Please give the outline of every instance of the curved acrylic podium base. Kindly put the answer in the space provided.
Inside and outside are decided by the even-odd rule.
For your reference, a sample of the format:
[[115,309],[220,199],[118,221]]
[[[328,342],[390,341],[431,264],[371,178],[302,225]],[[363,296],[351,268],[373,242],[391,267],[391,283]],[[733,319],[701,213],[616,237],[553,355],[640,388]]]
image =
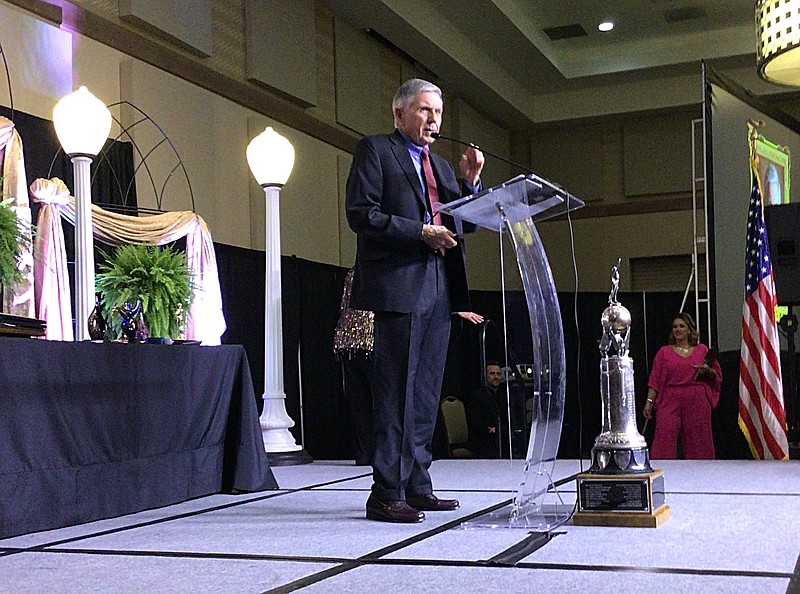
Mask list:
[[531,426],[523,479],[508,510],[504,508],[465,524],[472,526],[522,528],[538,531],[548,531],[564,523],[571,517],[573,506],[564,504],[552,479],[562,429],[565,395],[565,357],[563,332],[557,295],[549,264],[533,221],[579,208],[583,203],[549,182],[532,174],[519,177],[469,197],[439,207],[442,212],[496,231],[507,231],[511,239],[520,272],[529,313],[532,340],[533,380],[530,415]]
[[517,491],[509,519],[509,525],[541,530],[549,530],[567,521],[571,515],[572,506],[563,505],[552,476],[560,441],[565,399],[565,358],[563,332],[557,295],[546,255],[532,218],[515,223],[506,223],[512,242],[520,271],[530,318],[533,353],[534,378],[531,426],[523,480]]
[[462,523],[459,528],[466,529],[511,529],[518,528],[536,532],[546,532],[554,529],[568,521],[574,510],[574,505],[563,502],[559,494],[554,492],[539,497],[536,505],[527,507],[528,513],[520,514],[519,506],[513,502],[499,509]]

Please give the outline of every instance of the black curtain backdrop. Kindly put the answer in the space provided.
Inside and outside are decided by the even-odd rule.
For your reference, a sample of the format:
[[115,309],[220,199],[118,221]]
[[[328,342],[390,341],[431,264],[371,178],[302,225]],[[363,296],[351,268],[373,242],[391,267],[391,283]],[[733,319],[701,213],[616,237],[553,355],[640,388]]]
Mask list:
[[[318,263],[287,255],[282,258],[283,358],[287,411],[296,424],[290,431],[315,460],[352,459],[351,425],[342,389],[341,369],[333,354],[332,344],[346,268]],[[559,293],[567,363],[567,377],[565,415],[559,457],[570,459],[589,452],[601,427],[598,341],[601,336],[600,316],[608,304],[608,293],[582,292],[577,295],[577,329],[574,294]],[[264,347],[264,252],[215,243],[227,326],[223,344],[243,344],[248,354],[259,410],[263,409]],[[658,349],[665,344],[674,314],[679,310],[682,292],[657,293],[619,293],[618,298],[632,313],[631,355],[634,361],[637,410],[641,412],[646,396],[650,364]],[[481,384],[479,327],[454,317],[442,395],[462,397]],[[718,459],[750,459],[749,449],[738,427],[738,352],[720,354],[724,380],[719,407],[714,414],[714,435]],[[506,293],[507,327],[510,365],[531,362],[530,322],[523,292],[515,291]],[[502,335],[502,294],[494,291],[472,291],[472,309],[495,323],[488,331],[487,359],[505,360]],[[435,457],[446,457],[443,433],[438,427],[434,442]],[[645,436],[651,443],[654,423],[649,423]],[[641,431],[645,420],[638,418]],[[303,370],[299,376],[298,357]]]
[[[350,439],[351,425],[344,399],[340,366],[333,355],[333,335],[338,316],[346,268],[317,263],[292,256],[282,256],[281,263],[284,390],[287,396],[286,411],[296,424],[291,431],[296,440],[316,459],[352,459],[354,455]],[[227,328],[222,338],[223,344],[242,344],[247,351],[259,412],[263,409],[264,377],[264,280],[265,252],[216,243],[215,247]],[[305,431],[301,435],[301,421]],[[300,362],[303,372],[300,377]]]

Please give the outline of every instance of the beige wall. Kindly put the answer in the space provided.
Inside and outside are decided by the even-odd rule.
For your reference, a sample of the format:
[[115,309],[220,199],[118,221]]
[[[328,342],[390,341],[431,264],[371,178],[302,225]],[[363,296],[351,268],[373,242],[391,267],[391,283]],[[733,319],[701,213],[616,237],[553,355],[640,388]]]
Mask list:
[[[692,230],[691,211],[679,211],[573,220],[574,249],[579,277],[580,291],[608,291],[610,287],[610,271],[617,258],[622,258],[620,285],[621,290],[630,290],[630,279],[629,258],[663,255],[692,254]],[[572,258],[568,222],[560,220],[539,224],[539,232],[553,270],[554,280],[559,291],[572,291],[574,287]],[[684,289],[686,278],[683,285],[675,286],[673,290]]]
[[[8,65],[15,108],[43,118],[51,118],[53,107],[60,97],[73,90],[73,74],[72,35],[52,25],[31,17],[24,11],[0,1],[0,38]],[[0,103],[5,106],[11,106],[3,69],[0,75]]]
[[[573,226],[576,259],[581,291],[608,291],[610,267],[622,258],[621,290],[628,290],[630,286],[629,260],[633,258],[664,255],[691,255],[694,242],[692,210],[676,209],[675,203],[691,205],[692,171],[692,120],[699,116],[699,108],[689,108],[672,112],[632,115],[593,121],[565,122],[557,126],[545,126],[535,132],[530,149],[532,165],[543,177],[556,181],[587,204],[586,211],[600,215],[585,219],[585,212],[576,211]],[[559,290],[571,290],[574,285],[568,224],[563,220],[540,223],[540,232]],[[644,212],[657,201],[660,212]],[[685,283],[671,287],[677,291],[685,288]],[[702,211],[698,223],[702,229]]]
[[[7,54],[17,109],[49,119],[54,102],[73,87],[85,85],[107,104],[126,99],[153,118],[173,142],[186,167],[198,213],[207,220],[215,240],[239,246],[264,249],[264,196],[247,169],[245,151],[248,141],[269,124],[293,141],[297,157],[293,174],[281,194],[281,252],[320,262],[351,266],[355,253],[355,241],[344,220],[344,187],[351,159],[349,153],[204,89],[80,35],[64,31],[0,0],[0,39]],[[531,146],[522,163],[563,186],[595,208],[593,216],[574,220],[575,251],[583,290],[607,290],[609,267],[621,256],[625,267],[630,256],[691,253],[691,218],[688,209],[648,214],[636,206],[654,199],[686,198],[691,182],[689,127],[692,115],[684,111],[551,124],[531,132],[514,131],[514,143]],[[314,2],[315,37],[306,41],[316,57],[316,105],[304,111],[325,125],[358,136],[391,127],[389,102],[396,86],[408,76],[419,75],[419,68],[329,12],[323,1]],[[520,161],[511,151],[511,133],[445,89],[445,131],[498,155]],[[474,289],[496,289],[500,284],[498,236],[484,230],[467,238],[470,281]],[[559,290],[572,290],[572,267],[566,222],[541,223],[540,230]],[[200,64],[244,80],[244,45],[212,29],[216,56]],[[188,185],[174,173],[161,206],[168,209],[190,209]],[[483,180],[488,186],[502,181],[516,173],[506,163],[488,156]],[[213,19],[224,18],[227,28],[241,25],[234,1],[214,1]],[[173,156],[167,151],[149,163],[156,173],[158,189],[173,166]],[[114,21],[115,2],[78,2],[83,7]],[[159,138],[155,130],[138,125],[132,134],[143,150]],[[156,206],[149,181],[140,174],[137,182],[141,205]],[[519,287],[519,276],[506,243],[507,286]],[[463,147],[440,141],[436,148],[455,163]],[[603,211],[606,205],[623,206],[624,213]],[[5,94],[0,91],[0,102],[7,104]],[[129,123],[131,114],[119,116]]]
[[[154,120],[163,129],[177,151],[177,156],[165,141],[147,159],[148,170],[153,173],[156,194],[160,194],[165,183],[161,210],[191,210],[190,186],[196,210],[208,223],[214,240],[245,246],[250,245],[249,204],[246,163],[236,151],[247,140],[246,111],[157,69],[133,60],[123,59],[120,63],[120,99],[131,103]],[[156,127],[143,122],[132,130],[133,140],[145,155],[164,139]],[[147,170],[141,167],[137,175],[137,191],[140,206],[158,209],[157,198],[147,177]],[[170,176],[170,172],[178,165],[178,154],[186,169],[187,177],[179,169]],[[135,113],[125,118],[127,126],[142,115]]]

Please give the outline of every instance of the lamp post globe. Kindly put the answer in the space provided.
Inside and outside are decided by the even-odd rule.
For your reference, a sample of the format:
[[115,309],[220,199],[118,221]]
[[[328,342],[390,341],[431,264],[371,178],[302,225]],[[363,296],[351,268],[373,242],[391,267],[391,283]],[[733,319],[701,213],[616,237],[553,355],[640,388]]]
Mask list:
[[56,133],[64,151],[70,158],[73,165],[76,219],[75,224],[75,339],[79,341],[90,339],[88,324],[89,315],[95,303],[95,279],[93,235],[91,217],[91,195],[90,168],[92,160],[102,149],[110,133],[112,120],[111,114],[107,107],[83,85],[76,91],[62,98],[54,107],[53,118]]

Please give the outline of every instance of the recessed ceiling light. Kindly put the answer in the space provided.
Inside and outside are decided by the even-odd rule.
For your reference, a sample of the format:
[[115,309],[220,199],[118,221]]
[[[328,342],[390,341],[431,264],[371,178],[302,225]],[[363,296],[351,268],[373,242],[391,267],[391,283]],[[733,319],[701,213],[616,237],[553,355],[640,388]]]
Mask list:
[[611,31],[614,27],[614,23],[610,21],[603,21],[605,22],[601,22],[598,26],[598,30],[602,32],[606,32]]

